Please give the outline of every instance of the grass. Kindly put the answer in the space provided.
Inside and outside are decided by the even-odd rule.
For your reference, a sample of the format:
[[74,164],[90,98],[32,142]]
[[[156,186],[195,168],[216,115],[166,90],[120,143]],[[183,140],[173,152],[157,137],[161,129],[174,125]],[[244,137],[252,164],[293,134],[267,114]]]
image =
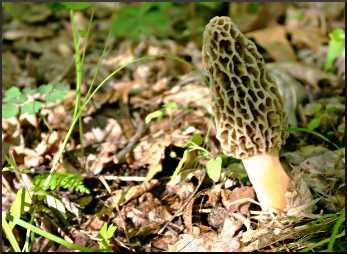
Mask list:
[[284,131],[293,132],[302,132],[312,134],[318,137],[328,143],[335,147],[336,149],[340,149],[341,148],[327,138],[321,134],[315,131],[307,129],[308,128],[301,128],[295,127],[297,128],[285,128]]
[[[75,105],[72,122],[62,144],[53,159],[51,169],[49,175],[45,180],[43,186],[45,190],[48,190],[59,161],[63,154],[66,146],[70,139],[77,122],[79,123],[79,132],[82,146],[83,129],[81,116],[84,110],[90,102],[96,93],[100,90],[103,85],[119,72],[130,65],[141,62],[162,58],[174,60],[181,62],[188,65],[193,68],[195,68],[185,60],[175,56],[169,55],[151,56],[147,56],[135,59],[119,67],[111,73],[93,90],[93,85],[96,78],[97,72],[95,73],[94,78],[85,98],[84,102],[82,102],[81,95],[81,89],[85,48],[81,55],[81,44],[80,37],[75,22],[74,11],[70,9],[70,18],[73,34],[73,42],[75,53],[74,57],[75,61],[76,77],[76,88]],[[23,249],[29,250],[29,238],[31,231],[48,239],[71,249],[82,251],[101,251],[104,249],[91,249],[68,242],[63,239],[41,229],[23,220],[19,218],[13,218],[10,222],[27,229],[27,235],[25,244]],[[20,247],[13,234],[10,226],[3,213],[3,227],[6,235],[14,251],[20,251]],[[86,37],[88,38],[92,21],[93,13],[89,23]],[[106,47],[106,43],[105,46],[102,54],[104,54]]]
[[[69,129],[64,139],[63,143],[60,147],[58,151],[53,158],[52,167],[49,174],[44,183],[44,188],[48,189],[50,182],[52,179],[53,174],[56,170],[59,161],[71,136],[75,126],[79,120],[81,115],[83,111],[96,93],[100,90],[103,85],[116,74],[125,68],[133,64],[150,60],[161,58],[178,59],[175,57],[167,56],[166,54],[161,56],[146,56],[141,58],[135,59],[119,67],[114,71],[107,76],[91,93],[86,99],[77,112],[73,119]],[[72,248],[76,247],[76,250],[80,250],[78,245],[74,245],[68,242],[69,246],[65,245],[67,242],[62,242],[62,239],[55,236],[49,233],[47,234],[41,235],[51,240],[56,242],[62,244],[67,247]],[[40,231],[40,236],[43,232],[48,233],[43,231],[36,227],[24,221],[20,220],[18,224],[26,228],[31,230],[36,233]],[[11,242],[11,245],[13,248],[17,247],[14,242]],[[33,228],[37,228],[34,231]],[[183,62],[184,60],[179,59]],[[11,237],[11,235],[8,236]]]
[[[328,246],[328,251],[333,251],[334,244],[336,239],[342,236],[340,233],[339,235],[338,233],[341,226],[344,221],[345,223],[345,211],[343,211],[338,218],[336,223],[333,228],[332,234],[330,238],[330,240]],[[343,235],[343,237],[345,235],[345,231],[343,231]]]
[[[342,210],[341,212],[322,215],[318,218],[305,224],[307,226],[311,228],[311,233],[306,233],[301,237],[297,240],[283,245],[279,247],[272,248],[271,251],[276,252],[288,250],[292,251],[307,252],[329,251],[330,252],[337,250],[336,244],[336,240],[341,238],[345,236],[345,230],[341,231],[341,226],[345,219],[345,210]],[[314,234],[321,233],[325,235],[330,233],[331,230],[331,236],[326,238],[321,238],[317,235],[315,238]],[[328,248],[324,248],[325,245]]]
[[2,212],[2,229],[4,232],[12,247],[15,252],[21,252],[21,250],[17,241],[15,237],[9,224],[6,220],[6,212]]
[[[83,130],[82,113],[95,95],[103,86],[108,81],[114,76],[122,70],[134,64],[160,58],[170,59],[184,63],[194,69],[196,68],[183,59],[172,55],[146,56],[135,59],[125,64],[120,66],[106,77],[93,89],[98,71],[95,74],[84,100],[82,100],[81,91],[81,87],[83,79],[83,67],[87,45],[81,50],[81,35],[77,29],[74,10],[70,10],[70,20],[72,29],[74,50],[75,52],[74,59],[76,75],[76,87],[75,106],[73,114],[72,122],[62,144],[59,148],[58,152],[55,154],[49,176],[45,179],[44,184],[45,188],[48,189],[50,182],[59,162],[70,139],[77,123],[79,124],[79,131],[80,143],[83,150]],[[86,247],[73,243],[67,241],[62,238],[41,229],[33,224],[33,216],[30,223],[23,220],[18,216],[14,217],[10,215],[6,217],[6,213],[2,211],[2,224],[3,230],[13,250],[17,252],[21,251],[19,244],[15,237],[12,230],[15,224],[27,230],[25,242],[22,251],[30,251],[30,236],[34,234],[44,237],[54,242],[71,249],[86,252],[94,252],[110,250],[108,241],[112,236],[116,228],[112,225],[108,227],[106,223],[99,234],[104,237],[99,243],[100,248],[96,249]],[[312,251],[316,248],[327,245],[327,251],[333,251],[337,240],[346,235],[344,230],[341,232],[341,227],[345,220],[344,210],[337,219],[333,227],[330,237],[309,245],[304,242],[310,240],[304,237],[298,241],[289,245],[294,247],[300,244],[307,246],[299,251],[305,252]],[[312,134],[318,137],[337,148],[340,148],[328,139],[319,133],[305,128],[289,128],[285,131],[294,132],[303,132]],[[94,15],[94,10],[91,15],[85,37],[86,41],[89,37]],[[178,173],[179,169],[183,166],[184,158],[182,159],[173,177]],[[103,57],[106,47],[106,43],[101,57]],[[188,156],[188,149],[183,155]],[[10,163],[11,167],[16,168],[16,166]],[[99,68],[100,60],[96,68]]]
[[[85,252],[90,252],[103,251],[103,249],[98,249],[90,248],[78,245],[78,244],[71,243],[55,235],[45,231],[23,220],[17,218],[13,218],[13,223],[33,232],[52,241],[62,245],[68,248]],[[19,252],[21,251],[17,242],[6,220],[6,215],[4,211],[2,214],[2,222],[5,233],[9,240],[14,251]]]
[[[309,252],[316,251],[313,249],[324,245],[333,241],[334,243],[335,241],[335,240],[344,236],[345,236],[345,229],[343,232],[339,234],[334,236],[334,238],[331,237],[320,241],[316,243],[312,244],[305,248],[299,251],[302,252]],[[331,252],[335,251],[333,249],[329,250],[329,246],[327,251]]]

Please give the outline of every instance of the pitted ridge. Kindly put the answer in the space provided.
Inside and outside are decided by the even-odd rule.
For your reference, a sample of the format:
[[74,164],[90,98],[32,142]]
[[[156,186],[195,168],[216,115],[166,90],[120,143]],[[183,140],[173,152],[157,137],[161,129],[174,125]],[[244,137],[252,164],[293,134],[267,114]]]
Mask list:
[[212,104],[217,128],[217,137],[225,153],[239,159],[245,159],[253,155],[277,151],[286,138],[281,129],[287,126],[287,119],[283,109],[283,103],[275,82],[272,78],[270,74],[266,69],[263,57],[258,51],[255,44],[242,34],[229,17],[215,17],[209,22],[204,31],[203,46],[202,52],[204,67],[208,73],[211,85]]

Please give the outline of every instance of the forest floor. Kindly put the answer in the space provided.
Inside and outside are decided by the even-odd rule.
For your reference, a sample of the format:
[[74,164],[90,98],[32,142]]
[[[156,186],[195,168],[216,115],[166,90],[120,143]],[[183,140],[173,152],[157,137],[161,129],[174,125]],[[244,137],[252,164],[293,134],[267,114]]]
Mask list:
[[[92,6],[78,6],[70,13],[68,7],[62,4],[14,4],[3,4],[2,89],[2,250],[50,251],[89,250],[130,251],[327,251],[345,251],[345,102],[344,3],[274,3],[244,4],[214,3],[164,4],[152,3],[124,5],[103,2]],[[261,211],[254,191],[241,161],[224,155],[217,139],[210,98],[201,56],[202,32],[209,19],[218,15],[229,15],[246,35],[256,43],[279,87],[289,119],[289,136],[280,153],[282,163],[299,190],[292,199],[293,207],[286,216]],[[76,63],[74,57],[77,44],[82,62]],[[79,119],[77,112],[88,99]],[[93,90],[102,83],[99,90],[89,98]],[[104,82],[106,76],[118,69],[116,73]],[[75,76],[80,66],[80,82]]]

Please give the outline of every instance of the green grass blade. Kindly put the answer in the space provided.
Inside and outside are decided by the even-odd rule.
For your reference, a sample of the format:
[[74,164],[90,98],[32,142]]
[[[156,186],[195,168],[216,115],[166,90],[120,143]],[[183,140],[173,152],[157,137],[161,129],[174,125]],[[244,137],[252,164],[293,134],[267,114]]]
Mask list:
[[21,252],[21,250],[17,241],[14,235],[13,234],[9,224],[7,223],[6,218],[6,212],[2,212],[2,228],[13,249],[16,252]]
[[335,148],[339,149],[339,148],[336,144],[332,142],[327,138],[321,134],[315,131],[304,128],[285,128],[284,131],[293,132],[302,132],[312,134],[320,138],[328,143],[329,143],[335,147]]
[[65,240],[41,229],[31,224],[20,219],[14,218],[14,223],[22,227],[30,230],[35,233],[48,239],[64,246],[68,248],[85,252],[93,252],[102,251],[99,249],[95,249],[86,247],[76,244],[68,242]]
[[183,155],[170,179],[169,183],[167,184],[174,183],[176,182],[176,179],[180,171],[184,164],[187,160],[189,155],[189,153],[188,149],[186,149],[183,154]]
[[345,212],[343,211],[340,215],[335,224],[333,228],[332,235],[331,233],[330,241],[328,245],[328,251],[333,251],[334,244],[336,239],[336,237],[340,228],[342,224],[345,220]]
[[180,58],[171,56],[172,55],[160,55],[158,56],[147,56],[135,59],[124,64],[120,66],[106,77],[91,93],[86,99],[73,119],[70,127],[67,134],[66,135],[62,145],[60,147],[58,151],[55,155],[52,162],[52,167],[50,171],[50,173],[46,180],[44,184],[45,188],[47,188],[51,179],[52,175],[52,174],[55,170],[57,166],[58,162],[62,155],[68,142],[76,124],[83,111],[89,103],[93,97],[100,89],[104,84],[116,74],[127,67],[133,64],[142,62],[156,59],[165,58],[183,62],[184,63],[186,62]]
[[[326,238],[328,239],[325,239],[319,242],[313,244],[299,251],[300,252],[312,252],[314,247],[315,248],[321,246],[331,241],[331,238]],[[337,235],[336,235],[335,239],[341,238],[341,237],[345,236],[345,231],[343,231],[343,232]]]
[[[15,199],[10,208],[10,210],[9,214],[14,218],[20,218],[24,211],[29,211],[32,201],[29,193],[26,189],[22,188],[17,191]],[[14,221],[9,221],[9,224],[11,231],[15,225],[13,222]]]

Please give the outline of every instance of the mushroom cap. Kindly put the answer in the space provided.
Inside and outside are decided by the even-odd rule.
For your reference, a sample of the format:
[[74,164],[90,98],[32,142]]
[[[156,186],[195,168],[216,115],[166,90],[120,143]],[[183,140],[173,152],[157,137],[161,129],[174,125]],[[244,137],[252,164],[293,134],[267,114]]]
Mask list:
[[203,37],[203,45],[202,54],[204,67],[208,74],[211,86],[212,104],[217,130],[217,138],[220,142],[224,153],[239,159],[246,159],[253,155],[278,152],[287,135],[281,131],[287,124],[287,118],[283,108],[283,103],[274,79],[266,69],[263,57],[258,51],[255,44],[244,36],[229,17],[215,17],[206,25]]

